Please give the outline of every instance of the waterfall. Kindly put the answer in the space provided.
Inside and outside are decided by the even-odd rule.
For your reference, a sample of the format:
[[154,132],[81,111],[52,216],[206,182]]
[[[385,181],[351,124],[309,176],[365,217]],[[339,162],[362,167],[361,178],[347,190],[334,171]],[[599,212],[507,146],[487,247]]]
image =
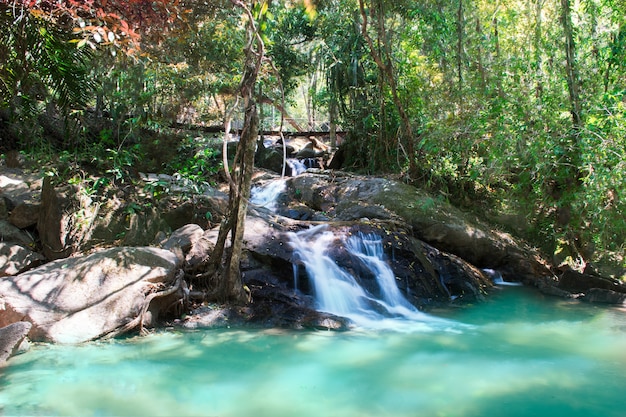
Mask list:
[[496,285],[503,286],[522,286],[523,284],[519,282],[514,282],[504,281],[502,274],[498,271],[491,269],[485,268],[487,269],[483,269],[483,272],[491,278],[493,283]]
[[348,238],[346,246],[349,251],[363,262],[369,270],[373,271],[377,279],[377,283],[380,289],[382,301],[389,306],[389,311],[398,314],[404,314],[417,312],[416,308],[406,300],[398,288],[396,282],[394,273],[384,259],[384,254],[381,236],[372,233],[368,234],[360,233],[357,235],[353,235]]
[[[358,327],[369,328],[390,328],[399,329],[408,327],[412,330],[424,328],[425,323],[448,323],[448,321],[432,317],[421,312],[404,298],[397,286],[393,272],[384,259],[382,239],[374,234],[364,234],[353,235],[344,240],[337,236],[323,224],[297,233],[290,233],[290,242],[296,256],[304,265],[312,286],[318,310],[348,318]],[[327,249],[341,242],[348,253],[361,262],[365,268],[372,273],[380,290],[380,296],[375,296],[362,287],[354,276],[335,262],[327,253]]]
[[320,168],[320,164],[318,158],[305,158],[303,159],[291,158],[286,160],[287,163],[291,171],[291,176],[296,176],[304,172],[310,168]]
[[262,187],[258,187],[256,186],[252,188],[250,202],[256,205],[265,207],[272,211],[274,211],[276,207],[276,201],[279,195],[285,190],[286,184],[286,180],[282,179],[280,180],[275,180]]
[[286,161],[289,166],[291,170],[291,176],[296,176],[304,172],[308,167],[300,160],[295,158],[291,158]]

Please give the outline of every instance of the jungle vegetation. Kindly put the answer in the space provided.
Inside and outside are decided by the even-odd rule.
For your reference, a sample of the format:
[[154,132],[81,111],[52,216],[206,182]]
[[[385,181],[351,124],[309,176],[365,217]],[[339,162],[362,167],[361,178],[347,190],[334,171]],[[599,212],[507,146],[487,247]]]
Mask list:
[[[19,151],[28,154],[66,161],[70,172],[73,165],[90,166],[110,176],[107,187],[129,181],[129,170],[138,166],[178,173],[195,181],[207,180],[221,169],[221,160],[201,150],[201,135],[182,129],[232,124],[255,132],[299,125],[306,129],[323,122],[346,133],[342,139],[343,168],[373,175],[390,175],[425,189],[464,208],[492,214],[491,220],[522,235],[549,255],[580,269],[593,262],[609,262],[623,266],[626,234],[626,24],[626,0],[315,0],[214,0],[144,1],[0,0],[0,152]],[[251,162],[244,157],[230,197],[246,194],[245,172]],[[166,161],[150,159],[156,153],[169,156]]]

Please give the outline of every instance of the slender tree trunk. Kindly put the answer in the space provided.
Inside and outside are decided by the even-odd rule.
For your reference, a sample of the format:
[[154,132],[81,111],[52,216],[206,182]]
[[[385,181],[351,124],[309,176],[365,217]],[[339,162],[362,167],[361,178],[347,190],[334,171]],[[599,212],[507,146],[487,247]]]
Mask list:
[[567,83],[570,102],[570,111],[572,118],[573,126],[575,130],[579,130],[582,124],[580,88],[580,84],[576,60],[576,47],[573,34],[573,29],[571,15],[571,9],[570,0],[561,0],[561,16],[565,39],[566,65],[566,69]]
[[539,100],[543,91],[543,73],[542,50],[541,46],[542,38],[542,11],[544,0],[535,0],[535,22],[534,45],[535,64],[536,66],[535,74],[536,88],[535,86],[536,96]]
[[624,46],[626,43],[626,34],[622,23],[620,23],[617,30],[617,33],[613,33],[611,37],[611,51],[607,60],[606,67],[604,74],[604,93],[607,93],[611,84],[612,73],[615,67],[620,68],[620,55],[622,56]]
[[502,85],[502,70],[501,53],[499,33],[499,25],[497,14],[497,7],[492,20],[494,42],[495,44],[495,61],[498,75],[495,78],[496,84],[497,94],[500,99],[505,99],[504,89]]
[[[414,142],[413,131],[409,117],[399,97],[397,90],[397,86],[392,61],[388,59],[384,62],[382,57],[368,32],[368,18],[364,0],[359,0],[359,6],[362,22],[361,32],[369,47],[370,53],[386,83],[389,85],[392,95],[392,99],[401,119],[404,132],[406,150],[409,166],[409,174],[413,174],[417,173],[416,156]],[[378,24],[379,38],[385,39],[385,29]]]
[[[234,5],[244,10],[249,20],[248,34],[249,38],[249,43],[246,49],[244,72],[240,88],[240,94],[244,101],[245,116],[244,124],[233,163],[232,175],[229,171],[227,161],[224,166],[226,176],[229,182],[229,213],[226,219],[221,223],[216,245],[208,262],[208,271],[203,275],[205,287],[210,290],[212,279],[218,279],[211,297],[223,301],[229,301],[237,303],[245,303],[250,301],[249,293],[242,283],[240,267],[246,216],[250,194],[252,173],[253,175],[255,146],[259,128],[259,118],[255,95],[256,82],[265,51],[263,43],[259,35],[250,9],[241,0],[230,0]],[[230,251],[224,256],[228,234],[230,234]]]
[[561,21],[564,33],[565,66],[570,105],[570,111],[572,119],[572,133],[567,137],[565,145],[566,152],[559,164],[557,175],[554,181],[556,193],[556,208],[555,227],[556,231],[563,234],[567,243],[566,247],[562,248],[570,252],[572,259],[579,259],[582,269],[587,261],[579,248],[586,243],[579,240],[578,221],[582,216],[573,209],[573,202],[580,191],[581,184],[579,180],[581,165],[579,135],[583,125],[582,106],[580,88],[580,82],[576,59],[576,47],[572,22],[570,0],[561,0]]
[[482,92],[485,93],[487,90],[487,76],[485,68],[484,69],[483,58],[482,40],[483,38],[482,27],[479,16],[476,19],[476,30],[478,37],[477,63],[479,75],[480,75],[480,83]]
[[329,109],[329,126],[330,146],[332,151],[336,150],[337,146],[337,138],[336,134],[337,128],[337,121],[336,123],[337,115],[337,104],[336,99],[332,93],[330,100]]
[[463,84],[463,74],[462,70],[463,52],[464,29],[463,18],[464,20],[463,5],[463,0],[458,0],[457,19],[457,66],[458,88],[460,94],[462,92]]

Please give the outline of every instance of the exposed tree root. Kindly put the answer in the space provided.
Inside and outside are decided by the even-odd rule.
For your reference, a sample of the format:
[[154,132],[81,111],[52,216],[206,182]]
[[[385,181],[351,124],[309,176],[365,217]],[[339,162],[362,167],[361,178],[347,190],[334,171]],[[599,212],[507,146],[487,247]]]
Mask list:
[[[129,332],[137,328],[140,335],[148,334],[144,326],[145,317],[152,301],[158,298],[166,297],[178,291],[183,284],[184,270],[179,270],[176,276],[174,285],[165,290],[154,292],[148,295],[144,301],[143,305],[139,314],[136,318],[119,329],[112,332],[106,335],[105,339],[112,338]],[[186,293],[183,297],[187,297]]]

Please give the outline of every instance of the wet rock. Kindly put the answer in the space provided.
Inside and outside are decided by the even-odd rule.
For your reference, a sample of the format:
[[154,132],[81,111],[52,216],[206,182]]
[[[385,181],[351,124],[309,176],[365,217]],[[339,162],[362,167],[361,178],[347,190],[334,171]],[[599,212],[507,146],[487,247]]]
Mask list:
[[247,322],[265,327],[273,327],[291,329],[313,329],[342,331],[349,329],[350,324],[347,319],[330,314],[316,311],[313,306],[312,298],[302,294],[273,278],[268,274],[248,274],[256,277],[245,281],[251,291],[253,302],[249,307],[250,309]]
[[626,284],[623,283],[617,280],[601,277],[594,275],[581,273],[573,270],[565,270],[559,279],[558,284],[559,289],[572,293],[586,293],[591,289],[601,289],[626,294]]
[[367,218],[371,220],[392,220],[402,222],[411,228],[413,236],[445,252],[453,254],[480,268],[489,268],[501,270],[506,279],[534,283],[538,277],[553,275],[548,266],[538,252],[507,234],[493,229],[475,217],[461,211],[409,185],[393,180],[351,175],[339,172],[308,172],[287,181],[288,191],[298,202],[318,211],[323,211],[332,219],[346,219]]
[[[255,157],[255,166],[262,168],[267,169],[280,174],[282,173],[284,159],[282,149],[278,150],[273,148],[258,148]],[[286,165],[285,169],[290,171],[292,169],[287,166]],[[291,175],[291,172],[286,172],[287,175]]]
[[314,158],[318,155],[315,149],[313,149],[313,145],[314,144],[310,143],[303,148],[299,151],[297,152],[296,157],[298,159]]
[[202,306],[191,311],[191,313],[183,319],[174,321],[174,324],[186,329],[201,329],[222,328],[237,324],[241,325],[244,321],[241,316],[234,309],[216,305],[210,306]]
[[558,278],[554,277],[539,277],[534,283],[541,293],[552,296],[554,296],[568,299],[579,298],[582,294],[576,294],[566,291],[562,289],[558,288]]
[[613,291],[612,290],[597,288],[590,288],[585,294],[582,300],[594,303],[613,304],[621,305],[626,303],[626,293]]
[[390,220],[395,216],[383,206],[379,205],[369,205],[358,202],[341,211],[337,216],[338,220],[346,221],[363,219],[367,219]]

